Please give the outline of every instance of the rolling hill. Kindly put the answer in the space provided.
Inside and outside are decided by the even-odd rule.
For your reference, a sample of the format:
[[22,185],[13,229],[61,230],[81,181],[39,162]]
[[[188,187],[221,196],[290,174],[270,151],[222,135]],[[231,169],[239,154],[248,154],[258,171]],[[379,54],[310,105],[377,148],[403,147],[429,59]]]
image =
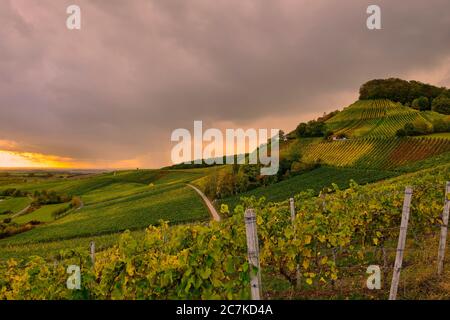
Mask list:
[[[426,297],[416,279],[416,269],[428,280],[434,275],[428,252],[435,251],[446,181],[450,180],[450,134],[446,131],[427,135],[398,137],[396,132],[407,124],[419,121],[428,127],[449,117],[432,111],[419,111],[385,99],[358,101],[341,111],[321,120],[325,129],[333,132],[332,136],[292,137],[281,142],[280,155],[284,173],[267,179],[252,176],[252,167],[218,166],[166,168],[155,170],[130,170],[88,174],[56,174],[17,172],[2,175],[0,181],[0,231],[7,237],[0,240],[0,298],[41,298],[78,299],[79,295],[65,289],[66,264],[80,264],[83,269],[84,291],[93,299],[130,298],[248,298],[248,268],[243,207],[236,205],[245,203],[257,211],[264,287],[270,297],[282,297],[286,294],[308,299],[311,295],[341,297],[374,297],[356,286],[368,263],[382,265],[393,264],[405,185],[414,185],[414,198],[412,204],[411,225],[414,241],[408,241],[406,252],[407,265],[414,267],[401,272],[414,287],[409,297]],[[205,192],[212,180],[216,191],[224,186],[231,190],[231,196],[213,196],[217,209],[223,208],[224,220],[212,222],[204,201],[188,184],[196,185]],[[439,287],[440,282],[433,280],[432,285],[438,297],[448,296],[448,289]],[[88,251],[90,241],[95,241],[97,252],[94,266]],[[288,198],[295,198],[296,218],[292,222]],[[62,195],[59,202],[35,203],[43,193],[46,200]],[[238,179],[254,186],[245,190],[236,188]],[[298,275],[303,279],[300,291],[293,282]],[[336,280],[345,292],[335,293]],[[380,291],[375,298],[385,298],[386,292]],[[13,228],[19,228],[20,232],[7,234]],[[30,293],[27,288],[41,288]],[[448,270],[444,279],[450,279]]]
[[327,141],[320,138],[298,150],[301,155],[301,160],[308,163],[319,162],[332,166],[390,170],[399,168],[404,165],[431,157],[450,151],[450,140],[446,133],[427,136],[398,138],[395,133],[407,124],[419,120],[426,125],[432,127],[434,121],[448,118],[447,116],[431,111],[422,112],[387,100],[360,100],[351,105],[330,119],[326,121],[327,128],[334,132],[335,136],[344,135],[349,138]]
[[[410,137],[397,137],[396,132],[407,124],[419,120],[431,127],[436,120],[450,119],[449,117],[432,111],[419,111],[385,99],[383,100],[360,100],[352,104],[325,121],[326,130],[332,131],[334,136],[345,135],[345,139],[326,139],[322,137],[310,138],[297,137],[281,143],[280,155],[282,159],[290,159],[293,163],[292,169],[295,163],[318,164],[323,166],[315,170],[297,173],[288,179],[268,186],[262,186],[255,189],[220,200],[219,202],[234,207],[241,197],[255,196],[259,197],[263,196],[270,201],[279,201],[287,198],[298,192],[312,189],[317,193],[325,187],[330,187],[332,183],[337,183],[342,189],[346,187],[350,179],[362,184],[384,179],[432,166],[447,163],[450,159],[450,137],[449,132]],[[294,131],[289,136],[295,136]]]
[[388,100],[359,100],[342,111],[327,121],[326,121],[328,128],[338,134],[347,134],[350,138],[365,137],[393,137],[398,129],[403,128],[406,123],[411,123],[419,119],[423,121],[431,126],[433,120],[446,118],[444,115],[431,111],[422,112]]
[[[1,186],[0,191],[11,188],[30,191],[41,190],[64,192],[81,197],[84,205],[79,209],[74,209],[62,218],[55,220],[51,213],[67,204],[57,204],[45,205],[30,213],[18,216],[12,220],[16,223],[24,224],[33,220],[42,222],[43,224],[31,230],[0,241],[0,249],[11,245],[58,241],[69,239],[98,236],[106,234],[111,234],[127,230],[142,230],[152,224],[157,224],[160,219],[167,220],[173,223],[185,223],[204,220],[210,217],[204,203],[194,190],[186,186],[186,183],[203,176],[208,172],[204,169],[172,171],[168,170],[138,170],[106,173],[85,177],[78,177],[71,179],[54,178],[42,181],[6,184]],[[12,198],[4,201],[3,207],[8,209],[17,210],[26,205],[27,198]]]
[[[160,219],[176,224],[193,223],[210,219],[203,200],[186,183],[192,183],[202,188],[206,179],[211,175],[224,170],[229,171],[226,166],[187,169],[133,170],[74,176],[62,174],[57,177],[46,178],[44,174],[25,179],[18,174],[2,179],[0,190],[14,188],[31,193],[44,190],[68,194],[82,198],[82,206],[78,209],[72,209],[56,220],[53,213],[68,204],[55,204],[45,205],[31,212],[13,218],[13,223],[26,224],[38,220],[41,224],[28,231],[0,240],[0,257],[23,256],[35,252],[52,254],[69,244],[75,246],[87,243],[87,239],[97,239],[106,246],[113,243],[119,233],[125,230],[135,230],[138,234],[148,226],[157,224]],[[265,197],[270,201],[282,201],[302,191],[311,190],[316,194],[333,183],[344,189],[348,187],[351,179],[363,185],[448,162],[450,157],[450,141],[448,133],[443,133],[417,137],[396,137],[397,130],[418,119],[431,126],[435,120],[447,117],[432,111],[422,112],[385,99],[381,100],[360,100],[325,121],[326,127],[337,135],[346,134],[347,139],[327,140],[323,138],[296,138],[282,143],[280,153],[282,158],[289,158],[298,163],[321,164],[317,168],[300,171],[281,181],[236,194],[218,200],[215,205],[226,204],[232,208],[239,203],[241,197]],[[30,198],[6,198],[0,204],[1,209],[16,212],[30,204]]]

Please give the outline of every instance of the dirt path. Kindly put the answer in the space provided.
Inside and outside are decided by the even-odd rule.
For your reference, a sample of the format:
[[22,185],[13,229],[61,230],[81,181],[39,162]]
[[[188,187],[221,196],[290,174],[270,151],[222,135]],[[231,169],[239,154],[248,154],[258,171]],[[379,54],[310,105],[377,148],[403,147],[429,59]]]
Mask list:
[[32,206],[30,205],[29,205],[20,211],[12,215],[11,218],[14,218],[23,214]]
[[195,190],[201,197],[205,203],[214,221],[220,221],[221,219],[221,218],[217,211],[210,201],[203,192],[196,187],[190,184],[187,184],[187,185]]
[[84,207],[84,203],[80,197],[80,203],[79,208],[78,206],[75,210],[77,211],[83,208]]

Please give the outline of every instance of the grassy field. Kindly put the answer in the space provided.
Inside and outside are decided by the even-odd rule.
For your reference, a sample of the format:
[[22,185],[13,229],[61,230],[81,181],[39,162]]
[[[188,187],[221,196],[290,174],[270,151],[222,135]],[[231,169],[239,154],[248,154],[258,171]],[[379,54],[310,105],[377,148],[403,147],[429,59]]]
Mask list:
[[13,197],[15,198],[0,199],[0,214],[4,212],[10,211],[13,214],[19,212],[30,204],[31,200],[27,197]]
[[13,222],[20,224],[25,224],[31,221],[50,222],[54,220],[54,218],[52,214],[56,211],[60,209],[68,207],[70,205],[67,203],[61,203],[63,204],[58,204],[46,205],[41,207],[34,211],[30,213],[18,216],[14,218],[13,217]]
[[103,174],[82,178],[47,181],[41,181],[32,185],[7,185],[7,187],[15,187],[28,190],[41,190],[40,188],[79,195],[84,203],[83,208],[53,222],[52,212],[67,204],[59,205],[44,206],[34,212],[15,218],[14,223],[25,223],[35,219],[47,223],[32,230],[0,241],[0,247],[16,244],[25,244],[44,242],[115,233],[126,230],[139,230],[156,223],[161,219],[175,223],[184,223],[209,219],[209,214],[201,198],[190,188],[185,183],[203,176],[208,170],[194,170],[167,171],[151,170],[127,171]]
[[[61,250],[72,250],[85,249],[88,253],[90,242],[94,240],[96,247],[96,251],[101,251],[108,248],[117,243],[121,233],[113,233],[97,236],[83,237],[56,241],[37,243],[31,243],[24,245],[3,244],[0,248],[0,262],[11,258],[20,259],[25,259],[31,256],[36,255],[46,258],[48,260],[53,260],[58,255]],[[145,232],[144,230],[131,231],[132,236],[138,239],[144,236]]]

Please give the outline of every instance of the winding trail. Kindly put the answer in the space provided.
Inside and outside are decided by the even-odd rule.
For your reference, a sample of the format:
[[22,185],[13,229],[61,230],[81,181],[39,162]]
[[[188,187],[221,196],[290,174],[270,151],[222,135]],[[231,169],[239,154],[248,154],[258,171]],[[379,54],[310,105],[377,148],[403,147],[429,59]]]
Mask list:
[[84,207],[84,203],[81,198],[80,196],[80,203],[79,208],[78,206],[75,210],[77,211],[83,208]]
[[14,218],[19,216],[22,215],[27,212],[27,211],[31,206],[32,205],[28,205],[28,206],[16,213],[12,215],[11,214],[11,218]]
[[220,221],[221,219],[221,218],[217,211],[210,201],[203,192],[196,187],[190,184],[187,184],[187,185],[195,190],[201,197],[205,203],[214,221]]

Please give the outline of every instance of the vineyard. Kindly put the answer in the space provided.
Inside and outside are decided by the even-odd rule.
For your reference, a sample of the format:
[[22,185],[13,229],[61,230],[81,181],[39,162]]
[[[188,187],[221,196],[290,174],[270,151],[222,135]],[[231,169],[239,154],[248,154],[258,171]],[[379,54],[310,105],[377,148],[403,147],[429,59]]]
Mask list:
[[398,175],[398,173],[391,171],[363,169],[351,168],[342,168],[322,166],[318,168],[298,175],[286,180],[267,186],[258,188],[221,200],[218,204],[226,204],[232,209],[240,202],[241,197],[254,197],[259,198],[264,197],[268,201],[276,202],[285,200],[303,191],[312,190],[317,194],[326,187],[331,187],[333,183],[343,189],[349,187],[349,182],[352,180],[360,184],[370,183]]
[[306,162],[315,162],[319,161],[326,164],[342,167],[351,167],[381,169],[395,169],[404,165],[431,157],[450,151],[450,140],[443,138],[384,138],[368,137],[366,138],[361,138],[328,142],[322,142],[308,145],[303,151],[302,160]]
[[[433,260],[416,260],[426,252],[422,246],[435,242],[433,235],[440,229],[446,182],[450,176],[450,165],[445,165],[361,187],[353,182],[348,189],[340,190],[335,186],[316,196],[308,191],[295,196],[295,218],[292,222],[288,201],[267,204],[263,199],[247,198],[231,213],[226,206],[222,206],[222,214],[230,216],[221,222],[213,222],[202,224],[169,226],[166,222],[148,228],[144,237],[138,240],[128,232],[124,233],[115,246],[98,253],[94,264],[87,250],[65,250],[53,261],[35,257],[25,260],[10,260],[0,267],[0,298],[13,299],[214,299],[250,298],[249,285],[251,275],[256,271],[248,263],[243,213],[247,207],[255,210],[259,242],[261,270],[264,279],[284,279],[294,297],[307,297],[311,294],[329,296],[331,290],[333,294],[356,298],[386,298],[387,291],[385,287],[376,294],[362,290],[360,284],[354,283],[352,289],[359,286],[358,297],[342,289],[342,285],[350,283],[370,264],[391,265],[390,249],[398,237],[405,186],[412,186],[413,191],[408,238],[414,242],[406,249],[412,254],[421,253],[415,259],[407,255],[405,267],[416,273],[415,278],[427,280],[426,292],[414,292],[416,297],[427,298],[430,290],[442,297],[449,297],[450,293],[432,274],[423,274]],[[72,264],[81,266],[82,282],[81,290],[68,290],[65,285],[67,279],[66,268]],[[262,284],[264,297],[273,296],[272,280]],[[449,276],[448,267],[441,281]],[[412,284],[400,283],[401,289]],[[383,270],[389,277],[390,267]],[[400,298],[407,291],[399,290]],[[408,281],[414,281],[414,277],[408,277]]]
[[[24,182],[1,185],[0,190],[15,188],[31,192],[38,190],[49,190],[57,192],[69,192],[80,197],[85,204],[78,210],[72,210],[61,218],[56,219],[53,215],[56,211],[65,208],[68,204],[45,205],[31,212],[27,212],[12,218],[12,223],[26,224],[35,221],[40,221],[39,225],[28,231],[0,240],[0,258],[6,249],[5,256],[12,253],[7,249],[12,246],[29,246],[34,243],[53,242],[77,238],[101,236],[130,230],[144,230],[148,225],[157,223],[161,219],[169,220],[173,223],[186,223],[208,219],[209,215],[204,203],[192,189],[186,186],[187,182],[197,179],[205,174],[202,170],[171,171],[161,170],[134,170],[127,171],[104,173],[86,177],[77,177],[73,179],[50,178],[46,180],[40,179]],[[6,209],[13,209],[14,201],[22,203],[17,209],[24,207],[29,199],[25,198],[11,198],[0,203]],[[13,216],[3,215],[2,220]],[[20,248],[16,252],[23,252]]]
[[[399,299],[449,298],[450,271],[446,270],[440,277],[436,276],[438,234],[443,224],[442,217],[446,181],[450,180],[450,138],[446,132],[424,136],[397,138],[395,132],[406,124],[420,119],[429,125],[443,116],[431,111],[421,112],[387,100],[357,101],[325,122],[328,129],[333,130],[333,141],[315,136],[299,139],[290,137],[282,144],[280,152],[286,171],[271,183],[254,184],[251,188],[234,191],[213,202],[224,218],[219,222],[211,222],[204,201],[187,184],[195,184],[200,188],[217,172],[234,172],[235,168],[230,166],[188,169],[133,170],[87,174],[16,172],[4,174],[0,179],[0,191],[13,190],[0,198],[0,212],[4,231],[13,226],[25,227],[25,231],[0,239],[0,299],[248,299],[252,297],[250,287],[257,271],[261,273],[262,299],[310,299],[319,298],[340,299],[386,299],[389,292],[387,286],[392,276],[406,187],[411,185],[413,192]],[[37,191],[75,196],[82,204],[57,217],[55,212],[66,212],[69,202],[35,205],[33,195]],[[248,224],[244,218],[247,212],[254,212],[259,246],[251,252],[259,252],[259,270],[248,262]],[[383,289],[371,292],[365,287],[366,270],[369,265],[379,265],[383,272]],[[81,290],[69,290],[66,286],[68,265],[81,267]]]
[[336,134],[345,134],[353,138],[360,137],[393,137],[398,129],[403,128],[406,123],[411,123],[418,119],[422,120],[431,126],[433,120],[444,118],[445,116],[430,111],[424,112],[420,112],[411,108],[386,100],[371,100],[369,101],[359,100],[336,115],[327,121],[327,127]]

